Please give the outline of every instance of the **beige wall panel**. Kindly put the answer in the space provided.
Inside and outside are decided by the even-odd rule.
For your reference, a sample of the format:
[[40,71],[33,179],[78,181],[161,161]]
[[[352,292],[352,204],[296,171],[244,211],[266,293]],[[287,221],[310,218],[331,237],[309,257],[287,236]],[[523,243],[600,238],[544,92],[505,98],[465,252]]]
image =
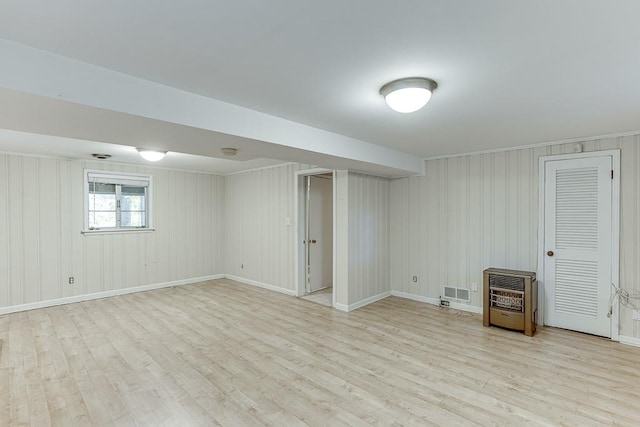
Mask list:
[[[296,288],[293,275],[294,267],[294,179],[296,170],[307,168],[307,165],[289,164],[235,174],[227,176],[224,190],[225,204],[225,252],[227,273],[268,285],[292,291]],[[291,225],[286,226],[286,218],[288,217]]]
[[9,212],[8,199],[7,195],[9,190],[9,159],[7,155],[0,155],[0,307],[9,305],[10,301],[10,244],[9,221]]
[[347,307],[349,303],[349,267],[350,263],[349,254],[349,240],[338,236],[349,236],[349,186],[350,174],[346,171],[340,170],[335,172],[335,179],[336,203],[335,208],[336,214],[334,226],[338,237],[335,242],[335,274],[337,286],[335,290],[336,296],[336,303]]
[[[600,143],[600,147],[614,148],[618,145],[621,149],[621,211],[620,258],[620,287],[638,298],[631,302],[640,311],[640,135],[635,135],[609,140],[605,140]],[[631,336],[640,339],[640,322],[632,320],[632,308],[623,306],[620,311],[621,327],[621,335]]]
[[[539,147],[426,161],[426,176],[394,180],[391,184],[391,234],[390,269],[392,290],[438,299],[443,285],[467,287],[473,282],[482,283],[482,270],[488,267],[501,267],[536,271],[537,265],[538,237],[538,160],[540,156],[573,153],[574,142]],[[640,296],[640,153],[640,135],[585,141],[584,152],[621,148],[621,201],[620,282],[623,289]],[[640,322],[632,320],[632,309],[621,307],[621,334],[640,338]],[[471,306],[481,307],[481,292],[472,292]],[[418,283],[411,283],[411,277],[419,272]],[[636,306],[640,307],[640,300],[636,300]]]
[[9,285],[10,304],[22,304],[26,303],[25,297],[24,276],[24,266],[25,262],[24,253],[23,219],[22,188],[23,183],[22,174],[22,169],[23,157],[10,156],[8,163],[8,197],[6,195],[8,211],[9,260],[10,266]]
[[348,237],[348,261],[349,279],[348,284],[349,304],[353,304],[390,290],[389,283],[389,210],[390,200],[389,189],[390,183],[388,179],[353,173],[349,173],[348,182]]
[[[223,205],[224,177],[211,175],[95,162],[70,161],[17,155],[0,155],[0,279],[3,285],[0,294],[0,308],[61,298],[223,273],[221,255],[221,234]],[[150,174],[154,180],[154,232],[86,236],[81,234],[84,224],[84,168]],[[67,283],[70,276],[75,277],[75,285]]]

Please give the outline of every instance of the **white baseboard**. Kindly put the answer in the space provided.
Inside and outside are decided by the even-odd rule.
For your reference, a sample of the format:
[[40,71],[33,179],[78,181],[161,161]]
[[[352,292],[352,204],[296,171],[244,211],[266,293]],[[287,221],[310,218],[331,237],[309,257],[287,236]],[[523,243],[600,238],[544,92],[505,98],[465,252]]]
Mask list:
[[227,274],[223,276],[228,279],[233,280],[245,284],[262,288],[269,290],[278,292],[286,294],[291,296],[295,296],[295,291],[288,289],[271,285],[264,283],[248,279],[233,275]]
[[[440,306],[440,300],[437,298],[432,298],[414,294],[397,291],[391,291],[391,295],[394,296],[431,304]],[[450,302],[449,308],[455,309],[459,310],[478,314],[482,314],[483,309],[480,307],[473,306],[469,304],[466,304],[454,302]]]
[[335,309],[345,312],[348,312],[349,310],[349,306],[345,304],[337,303],[335,303],[334,306]]
[[638,338],[627,336],[619,335],[619,342],[623,344],[628,345],[639,347],[640,347],[640,338]]
[[169,287],[193,284],[205,281],[225,278],[222,273],[217,275],[213,275],[195,278],[185,279],[168,282],[126,288],[107,291],[61,298],[0,308],[0,315],[49,307],[110,297],[164,288]]
[[348,305],[337,303],[333,307],[339,310],[347,312],[352,311],[365,306],[383,299],[391,295],[392,294],[388,291],[381,293],[373,296],[352,304]]

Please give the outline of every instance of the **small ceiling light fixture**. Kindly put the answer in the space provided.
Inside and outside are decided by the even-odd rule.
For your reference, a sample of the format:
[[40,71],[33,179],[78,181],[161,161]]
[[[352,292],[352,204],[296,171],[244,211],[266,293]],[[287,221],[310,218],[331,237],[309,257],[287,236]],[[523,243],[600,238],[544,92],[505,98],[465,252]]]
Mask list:
[[97,159],[104,160],[108,159],[112,156],[108,154],[97,153],[93,153],[92,156],[93,157]]
[[223,155],[228,156],[234,156],[236,155],[238,150],[234,148],[222,148],[221,151]]
[[380,89],[380,93],[384,98],[389,107],[394,110],[401,113],[411,113],[419,110],[427,104],[431,97],[433,92],[437,87],[437,83],[433,80],[427,78],[417,77],[405,78],[393,81],[386,84]]
[[137,147],[136,149],[139,153],[142,158],[148,161],[152,161],[153,162],[158,161],[165,157],[167,151]]

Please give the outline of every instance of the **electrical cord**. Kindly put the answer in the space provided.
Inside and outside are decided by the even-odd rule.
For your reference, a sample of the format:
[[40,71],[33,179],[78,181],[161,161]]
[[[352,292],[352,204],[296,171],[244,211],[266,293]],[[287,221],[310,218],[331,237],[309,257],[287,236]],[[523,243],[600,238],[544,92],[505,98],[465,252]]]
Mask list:
[[636,310],[640,310],[640,291],[630,291],[621,288],[612,283],[613,291],[609,300],[609,311],[606,317],[610,317],[613,311],[613,305],[616,298],[617,298],[622,306],[632,309]]

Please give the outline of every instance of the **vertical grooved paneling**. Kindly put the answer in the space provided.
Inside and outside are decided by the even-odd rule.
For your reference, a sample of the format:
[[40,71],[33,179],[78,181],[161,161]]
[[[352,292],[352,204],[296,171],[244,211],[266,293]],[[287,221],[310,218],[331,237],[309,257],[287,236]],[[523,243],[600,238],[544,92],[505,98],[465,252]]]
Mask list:
[[38,175],[39,159],[32,157],[24,157],[22,163],[22,195],[21,199],[22,203],[22,213],[23,217],[22,226],[22,235],[23,243],[22,247],[23,265],[23,290],[25,303],[38,301],[40,293],[39,290],[39,266],[40,262],[39,257],[39,236],[40,226],[38,206],[39,189],[38,184],[39,179]]
[[69,214],[70,202],[70,189],[68,185],[70,181],[69,166],[69,162],[65,161],[59,161],[58,164],[60,179],[58,191],[59,195],[59,209],[58,216],[60,219],[60,224],[58,240],[58,246],[61,258],[60,274],[58,280],[58,284],[59,296],[64,297],[71,295],[71,287],[65,285],[67,279],[71,272],[72,266],[71,240],[67,237],[71,235],[71,218]]
[[[401,212],[404,210],[398,208],[404,204],[403,195],[403,180],[394,179],[390,183],[390,207],[396,206],[397,208],[392,208],[390,212],[389,238],[391,247],[397,248],[401,248],[404,244],[403,240],[404,236],[404,223]],[[390,278],[396,280],[402,277],[402,257],[403,255],[401,251],[390,251]],[[405,283],[401,282],[399,284],[401,291],[406,292]]]
[[[425,176],[402,179],[393,183],[394,187],[401,187],[402,182],[419,189],[420,197],[409,196],[406,204],[391,204],[392,218],[408,217],[408,252],[409,266],[404,268],[398,257],[391,256],[392,289],[437,299],[444,285],[468,287],[475,281],[481,290],[483,269],[491,266],[526,269],[535,269],[537,243],[530,238],[537,235],[537,191],[531,193],[531,181],[536,178],[532,172],[537,162],[530,149],[519,152],[496,153],[426,161]],[[398,247],[402,240],[392,236],[391,253],[406,253],[407,249]],[[482,301],[480,292],[471,292],[471,305],[480,306]],[[420,271],[419,283],[406,285],[415,271]]]
[[9,192],[8,196],[9,216],[9,237],[10,245],[9,249],[10,271],[11,272],[9,284],[11,305],[25,304],[25,287],[23,281],[23,273],[25,260],[23,250],[24,241],[23,230],[23,222],[22,171],[22,157],[9,156]]
[[[640,296],[640,234],[640,135],[624,137],[619,143],[621,150],[621,169],[620,173],[621,199],[621,207],[620,256],[620,287],[636,295]],[[620,309],[621,330],[619,334],[640,338],[639,321],[632,321],[632,309],[621,304]],[[633,304],[640,309],[640,300],[636,299]]]
[[[560,144],[525,149],[426,161],[425,176],[393,180],[392,191],[408,188],[407,199],[396,198],[392,193],[390,205],[392,221],[401,221],[402,227],[392,225],[390,267],[392,289],[437,299],[443,284],[467,286],[472,282],[482,284],[482,269],[492,266],[536,271],[537,266],[538,188],[538,160],[540,156],[573,152],[573,144]],[[585,151],[621,148],[621,193],[620,286],[630,292],[640,294],[640,164],[640,134],[584,143]],[[631,320],[631,308],[620,307],[621,334],[640,338],[640,322]],[[413,285],[407,283],[414,271],[424,271],[425,284]],[[471,304],[479,308],[482,300],[480,292],[472,292]],[[393,236],[394,230],[400,230],[401,236]],[[420,186],[419,198],[414,188]]]
[[[220,261],[197,261],[199,252],[209,258],[220,254],[220,249],[210,249],[220,244],[219,239],[199,238],[200,227],[212,237],[216,236],[208,230],[220,230],[223,200],[219,199],[225,178],[211,175],[161,170],[94,162],[80,162],[14,155],[1,155],[0,160],[0,281],[6,284],[0,291],[0,307],[5,307],[123,288],[223,273]],[[84,167],[114,171],[152,174],[154,181],[154,198],[153,209],[155,232],[86,236],[81,234],[84,223]],[[75,276],[75,285],[68,284],[68,276]],[[197,205],[200,199],[206,204]]]
[[[225,201],[225,271],[229,274],[281,288],[294,290],[295,286],[293,274],[294,268],[294,248],[293,244],[294,216],[293,206],[294,178],[295,172],[306,166],[288,164],[270,168],[233,174],[226,177],[224,187]],[[285,224],[285,219],[289,217],[290,225]]]
[[348,178],[348,261],[348,304],[353,304],[368,298],[390,290],[389,279],[389,223],[390,219],[389,206],[389,193],[390,183],[388,179],[353,173],[349,173]]
[[[420,221],[426,224],[427,234],[420,237],[426,250],[425,254],[426,258],[434,262],[439,262],[438,257],[441,255],[437,244],[430,244],[430,242],[438,242],[439,238],[439,230],[441,225],[427,219],[431,218],[438,217],[440,206],[440,199],[438,194],[435,190],[439,182],[438,173],[439,169],[437,164],[430,164],[426,171],[425,179],[413,178],[414,180],[423,181],[425,192],[423,196],[426,200],[427,208],[423,213],[419,215]],[[437,293],[436,289],[440,280],[438,269],[430,269],[427,262],[420,262],[419,257],[417,261],[421,267],[422,274],[417,279],[417,285],[412,280],[412,274],[410,271],[405,280],[410,280],[410,286],[409,293],[415,293],[425,295]],[[408,240],[415,240],[417,234],[409,220],[408,229]],[[410,211],[414,209],[409,200],[405,206]],[[418,257],[423,256],[419,252]]]
[[[633,266],[632,280],[621,281],[621,285],[628,289],[633,288],[636,295],[640,294],[640,218],[639,220],[640,212],[640,135],[635,135],[633,142],[624,145],[633,147],[635,155],[629,157],[635,160],[635,164],[631,168],[634,174],[633,187],[635,190],[635,204],[633,207],[635,215],[632,216],[636,220],[628,226],[636,232],[628,235],[636,236],[632,239],[632,248],[627,248],[636,258],[626,265]],[[630,317],[627,309],[626,316],[622,317],[623,321],[621,332],[636,337],[640,337],[640,322],[632,322],[632,329],[627,326],[625,321]],[[626,255],[626,251],[621,250],[622,256]],[[621,233],[622,238],[627,233]],[[640,308],[640,302],[636,305]],[[622,187],[624,192],[624,183]],[[624,204],[624,197],[622,197],[623,202]],[[629,276],[627,271],[627,278]]]
[[10,293],[11,274],[10,269],[10,249],[11,243],[10,239],[9,208],[9,170],[8,155],[0,155],[0,282],[4,284],[0,288],[0,307],[10,305],[11,298]]

